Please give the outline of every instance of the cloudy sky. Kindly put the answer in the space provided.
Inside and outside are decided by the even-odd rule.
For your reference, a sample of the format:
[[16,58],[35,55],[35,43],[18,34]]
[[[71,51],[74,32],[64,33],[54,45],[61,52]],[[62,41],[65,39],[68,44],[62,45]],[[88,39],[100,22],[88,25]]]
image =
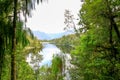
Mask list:
[[81,4],[80,0],[48,0],[48,2],[46,1],[41,4],[40,3],[37,7],[36,5],[36,10],[32,11],[32,18],[28,18],[27,24],[28,25],[26,26],[31,28],[31,30],[36,31],[40,31],[48,33],[55,33],[62,32],[64,27],[65,27],[64,22],[64,13],[66,9],[70,10],[72,14],[73,14],[75,18],[78,18],[78,16],[77,16],[80,9],[82,2]]

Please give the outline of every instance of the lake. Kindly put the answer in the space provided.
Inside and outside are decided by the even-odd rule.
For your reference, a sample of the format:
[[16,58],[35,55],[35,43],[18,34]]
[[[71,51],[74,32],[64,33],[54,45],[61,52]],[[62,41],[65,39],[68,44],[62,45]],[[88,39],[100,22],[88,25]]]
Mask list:
[[44,48],[43,47],[42,52],[41,50],[39,54],[43,55],[43,59],[40,64],[41,66],[44,65],[50,65],[53,57],[53,55],[60,54],[61,52],[59,48],[58,48],[53,44],[46,43],[42,43]]
[[[43,48],[39,53],[40,56],[41,54],[43,59],[42,60],[38,60],[38,63],[37,61],[34,63],[39,65],[38,68],[41,66],[46,65],[50,66],[52,63],[53,55],[59,54],[63,56],[64,56],[65,60],[65,68],[64,72],[66,75],[64,79],[65,80],[70,80],[69,70],[68,70],[71,66],[70,62],[71,58],[70,54],[66,54],[62,53],[62,52],[56,45],[48,43],[49,42],[44,42],[42,43],[43,47]],[[31,61],[31,53],[30,53],[27,58],[27,62],[29,62],[29,63],[32,67],[35,65],[30,63]]]

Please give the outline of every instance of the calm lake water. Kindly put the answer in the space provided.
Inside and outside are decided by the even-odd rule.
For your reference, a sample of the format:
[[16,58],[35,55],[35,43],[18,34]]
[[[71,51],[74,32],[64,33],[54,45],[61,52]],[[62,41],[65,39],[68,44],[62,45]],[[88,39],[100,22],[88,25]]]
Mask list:
[[46,43],[42,43],[44,48],[43,47],[42,52],[41,50],[39,54],[43,55],[43,59],[40,64],[41,65],[46,65],[46,64],[50,65],[53,57],[53,55],[58,54],[62,53],[61,52],[59,48],[58,48],[53,44]]
[[[70,80],[69,70],[68,70],[71,66],[70,61],[71,59],[70,54],[66,54],[62,53],[62,52],[56,45],[45,42],[43,42],[42,45],[43,45],[43,49],[39,52],[39,55],[42,55],[43,59],[39,62],[38,63],[36,62],[38,65],[39,63],[39,67],[45,65],[46,65],[50,66],[52,63],[53,55],[59,54],[63,54],[61,55],[65,57],[65,67],[66,65],[64,72],[66,74],[66,78],[65,76],[64,80]],[[31,53],[30,53],[27,58],[27,62],[29,62],[29,64],[33,67],[33,64],[30,63],[31,61]]]
[[[53,55],[60,54],[61,54],[61,50],[58,48],[53,44],[51,44],[47,42],[43,42],[42,45],[43,45],[43,49],[39,52],[39,55],[42,55],[42,59],[43,58],[39,63],[40,66],[47,65],[51,65],[52,59],[53,59]],[[30,53],[27,58],[27,62],[32,66],[31,61],[32,54]]]

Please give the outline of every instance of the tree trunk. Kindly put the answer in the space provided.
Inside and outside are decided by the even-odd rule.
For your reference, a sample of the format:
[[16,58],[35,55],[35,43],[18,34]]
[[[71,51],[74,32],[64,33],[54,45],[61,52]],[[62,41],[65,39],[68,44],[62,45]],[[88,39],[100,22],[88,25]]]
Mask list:
[[111,10],[109,2],[110,1],[106,0],[106,4],[109,12],[108,16],[112,27],[113,27],[117,35],[118,39],[120,39],[120,32],[116,23],[114,19],[115,18],[113,14],[112,13],[112,8]]
[[11,60],[11,80],[16,80],[16,61],[15,57],[16,45],[16,29],[17,15],[17,1],[19,0],[14,0],[14,13],[13,24],[13,28],[12,32],[13,30],[12,41],[12,47]]
[[[0,80],[3,80],[1,79],[2,71],[3,59],[3,53],[2,50],[3,52],[2,47],[3,43],[2,45],[3,41],[1,37],[0,38]],[[1,35],[0,34],[0,36],[1,36]]]
[[[110,74],[112,78],[113,76],[118,74],[115,74],[119,72],[116,72],[115,66],[115,62],[111,60],[114,59],[117,61],[117,54],[119,54],[118,49],[117,51],[117,47],[116,49],[115,46],[113,44],[113,40],[112,33],[113,35],[112,31],[112,27],[114,29],[117,36],[120,42],[120,33],[117,25],[114,19],[114,15],[112,13],[112,8],[111,10],[109,2],[110,1],[106,0],[106,4],[109,12],[108,16],[110,23],[110,27],[109,25],[110,28],[109,33],[110,31],[110,35],[109,39],[110,38],[109,40],[111,51],[110,59],[111,57],[110,61],[112,65],[111,66],[109,72],[109,76]],[[115,79],[117,78],[115,77],[114,77]]]

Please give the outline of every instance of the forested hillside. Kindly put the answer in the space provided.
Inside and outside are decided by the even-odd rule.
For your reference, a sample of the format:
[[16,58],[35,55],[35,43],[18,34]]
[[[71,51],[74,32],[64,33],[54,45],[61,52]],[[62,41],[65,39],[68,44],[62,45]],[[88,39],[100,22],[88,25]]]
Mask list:
[[73,50],[74,49],[76,44],[78,44],[78,40],[79,38],[74,34],[70,34],[72,35],[67,35],[60,38],[54,39],[49,41],[59,47],[64,53],[70,53],[72,49]]

